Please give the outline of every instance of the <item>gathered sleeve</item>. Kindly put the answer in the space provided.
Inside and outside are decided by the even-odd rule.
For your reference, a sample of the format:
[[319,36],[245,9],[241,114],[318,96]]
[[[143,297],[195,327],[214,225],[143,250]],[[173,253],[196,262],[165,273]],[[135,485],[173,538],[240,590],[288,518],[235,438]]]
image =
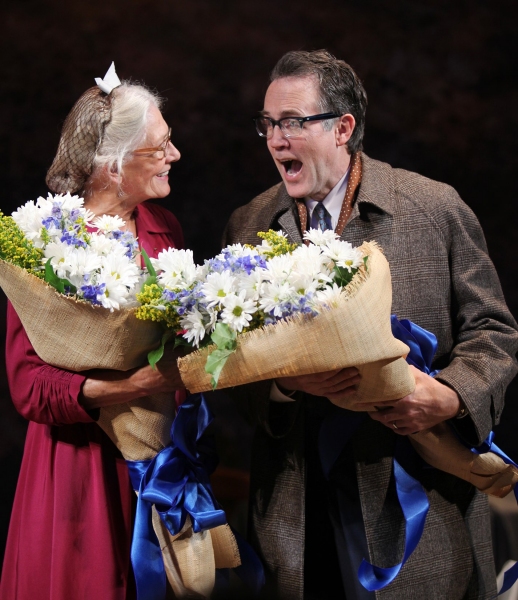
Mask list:
[[78,399],[86,376],[50,366],[39,358],[32,345],[15,310],[9,301],[7,313],[6,358],[7,375],[12,399],[17,411],[28,420],[51,425],[63,425],[81,422],[93,422],[92,416],[79,404]]

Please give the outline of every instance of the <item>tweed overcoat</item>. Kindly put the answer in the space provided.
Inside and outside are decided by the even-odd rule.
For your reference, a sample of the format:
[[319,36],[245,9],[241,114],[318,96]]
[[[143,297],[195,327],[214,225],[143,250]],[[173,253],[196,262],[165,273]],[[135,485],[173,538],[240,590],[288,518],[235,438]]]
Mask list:
[[[469,417],[451,421],[461,437],[470,444],[479,445],[498,421],[503,408],[505,388],[516,373],[517,325],[506,306],[497,275],[488,254],[482,230],[474,214],[451,187],[362,155],[363,175],[352,216],[341,237],[355,245],[372,240],[378,241],[390,264],[393,289],[393,313],[435,333],[439,344],[433,367],[442,370],[437,378],[455,390],[469,409]],[[305,465],[304,460],[304,399],[291,403],[290,415],[282,430],[273,430],[268,418],[270,381],[235,388],[233,392],[260,424],[255,437],[252,457],[250,527],[249,536],[266,564],[269,597],[303,599],[304,518],[312,518],[304,512]],[[415,474],[427,490],[430,508],[421,542],[393,583],[375,594],[382,600],[421,599],[451,600],[493,598],[496,593],[487,498],[465,482],[437,470],[420,468]],[[352,437],[357,477],[370,561],[385,568],[401,561],[404,545],[404,524],[391,485],[392,460],[396,435],[382,424],[367,418]],[[291,241],[301,242],[300,224],[294,201],[281,183],[268,190],[234,212],[225,230],[224,243],[259,243],[256,232],[283,228]]]

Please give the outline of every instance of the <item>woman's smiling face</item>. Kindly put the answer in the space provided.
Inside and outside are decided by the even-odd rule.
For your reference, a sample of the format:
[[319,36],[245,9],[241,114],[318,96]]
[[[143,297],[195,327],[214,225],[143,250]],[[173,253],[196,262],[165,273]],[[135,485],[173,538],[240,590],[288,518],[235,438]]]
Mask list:
[[[180,153],[170,140],[165,147],[166,152],[163,158],[158,158],[152,154],[135,154],[123,165],[122,180],[122,189],[125,195],[130,198],[135,205],[152,198],[162,198],[170,194],[169,176],[170,164],[180,159]],[[147,133],[143,146],[147,148],[161,147],[168,136],[169,128],[158,108],[151,106],[148,115]]]

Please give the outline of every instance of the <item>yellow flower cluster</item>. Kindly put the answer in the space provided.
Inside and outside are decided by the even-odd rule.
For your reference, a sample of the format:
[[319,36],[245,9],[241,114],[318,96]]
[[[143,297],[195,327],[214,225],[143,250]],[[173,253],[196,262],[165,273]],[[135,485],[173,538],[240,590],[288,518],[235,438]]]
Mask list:
[[280,233],[270,229],[268,232],[258,232],[258,237],[259,237],[267,242],[271,248],[271,250],[264,253],[264,255],[270,258],[280,255],[288,254],[292,252],[297,248],[297,244],[290,243],[285,236]]
[[43,278],[44,272],[42,265],[43,251],[35,247],[30,240],[26,239],[23,233],[10,216],[5,216],[0,210],[0,258],[8,262],[18,266],[30,272],[39,277]]
[[[148,285],[144,285],[141,292],[136,296],[141,305],[136,312],[136,317],[143,320],[150,320],[158,322],[164,322],[168,328],[172,328],[175,332],[180,329],[180,317],[172,306],[180,303],[170,302],[164,307],[162,297],[162,290],[156,283]],[[156,308],[160,306],[164,308]]]

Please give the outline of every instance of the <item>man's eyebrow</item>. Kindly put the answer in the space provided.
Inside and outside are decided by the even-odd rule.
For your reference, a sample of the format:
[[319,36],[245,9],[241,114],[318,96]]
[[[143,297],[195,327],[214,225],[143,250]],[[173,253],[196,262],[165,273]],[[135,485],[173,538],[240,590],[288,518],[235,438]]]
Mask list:
[[[295,109],[291,109],[287,110],[283,110],[281,113],[281,117],[279,118],[290,117],[300,117],[304,116],[301,112]],[[260,116],[270,116],[270,112],[263,110],[258,112]]]

